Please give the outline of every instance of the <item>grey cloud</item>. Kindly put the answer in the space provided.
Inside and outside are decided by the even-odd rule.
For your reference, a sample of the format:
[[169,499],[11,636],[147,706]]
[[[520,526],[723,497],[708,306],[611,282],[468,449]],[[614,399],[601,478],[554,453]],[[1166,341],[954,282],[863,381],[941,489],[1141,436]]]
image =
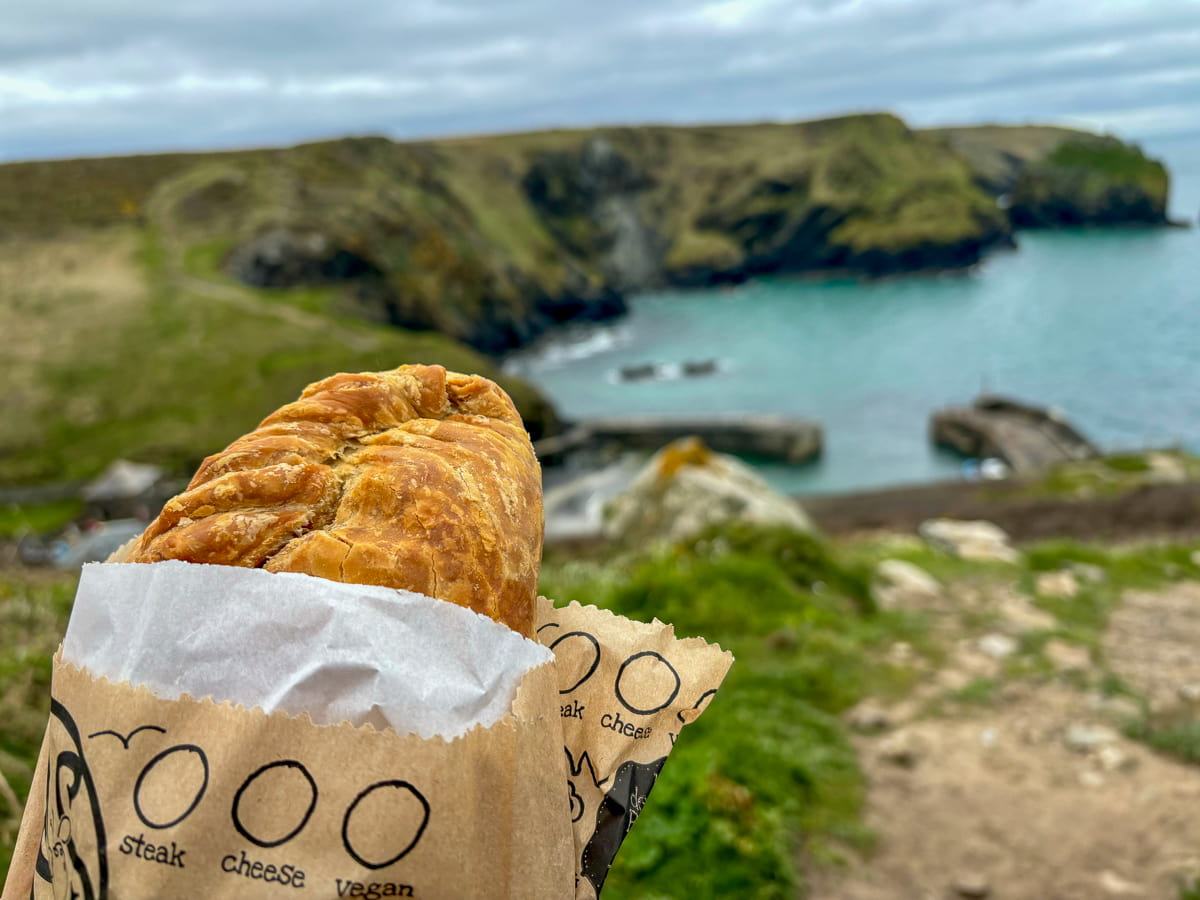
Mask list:
[[714,121],[807,117],[863,109],[894,109],[922,125],[967,117],[1003,121],[1129,119],[1140,109],[1161,107],[1171,115],[1142,125],[1147,133],[1200,129],[1200,70],[1192,60],[1200,37],[1200,5],[1190,0],[1146,0],[1134,6],[1039,0],[810,0],[804,3],[745,0],[562,4],[560,0],[379,3],[373,0],[214,3],[111,0],[98,12],[93,0],[61,0],[52,18],[32,0],[7,0],[0,11],[0,156],[15,157],[283,143],[345,133],[387,133],[398,137],[600,123]]

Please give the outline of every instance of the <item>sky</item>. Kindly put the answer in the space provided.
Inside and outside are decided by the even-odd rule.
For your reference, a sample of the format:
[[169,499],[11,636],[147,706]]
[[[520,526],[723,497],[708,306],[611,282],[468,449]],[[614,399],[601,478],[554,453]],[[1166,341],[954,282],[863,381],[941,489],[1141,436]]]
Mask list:
[[1054,122],[1110,132],[1142,142],[1178,168],[1200,174],[1200,0],[598,0],[222,0],[0,0],[0,160],[287,144],[349,134],[380,134],[400,138],[619,123],[691,123],[805,119],[865,110],[892,110],[913,124]]

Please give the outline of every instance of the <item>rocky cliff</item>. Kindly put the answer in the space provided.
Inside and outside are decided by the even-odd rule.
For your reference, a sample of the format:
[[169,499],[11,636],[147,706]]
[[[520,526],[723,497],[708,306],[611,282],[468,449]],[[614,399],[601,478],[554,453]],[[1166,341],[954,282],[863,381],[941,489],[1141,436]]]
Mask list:
[[0,235],[153,220],[183,246],[199,277],[221,272],[260,288],[334,287],[339,312],[410,329],[435,330],[489,353],[519,346],[559,322],[619,315],[629,292],[665,285],[706,285],[766,274],[832,270],[873,275],[974,264],[993,246],[1011,244],[1012,226],[1162,220],[1167,180],[1163,168],[1120,142],[1060,129],[948,129],[918,133],[890,114],[873,114],[786,125],[617,128],[523,134],[401,144],[380,138],[355,138],[276,150],[0,165]]
[[439,331],[489,353],[520,345],[560,321],[620,315],[627,292],[668,284],[706,284],[764,273],[838,269],[874,274],[973,263],[988,247],[1008,240],[1008,223],[956,152],[911,130],[891,115],[871,115],[792,125],[686,128],[627,128],[529,134],[403,144],[376,138],[349,139],[277,150],[18,164],[0,167],[0,228],[15,234],[155,219],[188,249],[187,259],[208,260],[246,285],[273,288],[336,284],[342,311],[403,327]]
[[962,155],[970,164],[978,185],[1006,205],[1011,224],[1017,228],[1131,224],[1144,225],[1166,225],[1169,178],[1165,165],[1144,155],[1140,148],[1111,137],[1051,126],[980,126],[931,130],[928,134]]

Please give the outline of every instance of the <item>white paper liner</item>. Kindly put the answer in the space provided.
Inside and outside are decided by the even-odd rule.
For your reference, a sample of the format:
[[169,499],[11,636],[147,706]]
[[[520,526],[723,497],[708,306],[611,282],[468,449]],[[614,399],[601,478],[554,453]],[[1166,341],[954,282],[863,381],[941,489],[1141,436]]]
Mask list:
[[167,700],[184,694],[293,714],[307,713],[316,724],[365,724],[427,738],[460,736],[476,725],[490,726],[508,714],[523,674],[553,658],[550,651],[493,620],[452,604],[410,592],[379,587],[343,584],[299,574],[169,561],[151,564],[93,564],[84,567],[63,649],[64,661],[111,680],[146,687]]

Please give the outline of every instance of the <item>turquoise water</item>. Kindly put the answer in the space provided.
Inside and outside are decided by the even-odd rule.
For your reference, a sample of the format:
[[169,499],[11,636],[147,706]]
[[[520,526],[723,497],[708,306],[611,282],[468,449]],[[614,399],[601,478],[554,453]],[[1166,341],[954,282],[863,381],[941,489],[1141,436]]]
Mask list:
[[[825,492],[955,477],[962,461],[930,447],[926,434],[930,412],[946,404],[968,402],[981,388],[1060,408],[1101,446],[1114,450],[1181,444],[1200,452],[1200,229],[1022,232],[1018,251],[992,256],[974,272],[873,281],[768,278],[731,289],[661,292],[633,299],[631,315],[614,324],[569,330],[508,360],[510,368],[534,380],[569,419],[627,413],[772,412],[815,418],[825,426],[826,451],[820,462],[800,467],[768,466],[765,473],[779,488],[799,492]],[[709,358],[720,361],[716,375],[629,383],[615,377],[622,366],[651,362],[672,365]]]

